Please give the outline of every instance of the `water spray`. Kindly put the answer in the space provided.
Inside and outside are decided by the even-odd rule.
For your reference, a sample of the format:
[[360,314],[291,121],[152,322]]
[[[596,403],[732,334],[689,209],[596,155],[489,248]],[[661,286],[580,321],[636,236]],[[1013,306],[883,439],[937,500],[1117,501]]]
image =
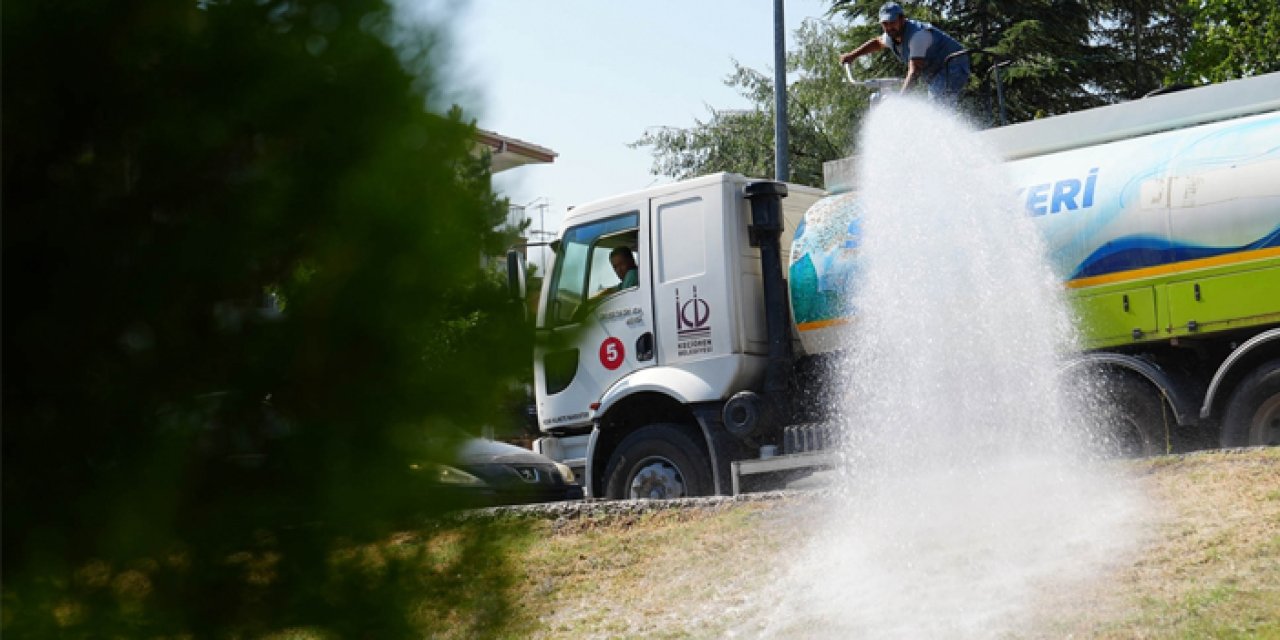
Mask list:
[[[1076,416],[1075,399],[1064,393],[1058,376],[1061,357],[1075,349],[1076,338],[1061,288],[1047,264],[1044,246],[1030,220],[1010,205],[1002,165],[952,113],[924,101],[907,96],[873,106],[861,134],[856,200],[860,242],[857,250],[858,286],[852,294],[856,318],[849,328],[842,371],[845,459],[838,488],[815,528],[813,538],[769,600],[780,603],[775,614],[749,632],[771,637],[993,637],[1021,627],[1044,591],[1085,580],[1134,546],[1133,520],[1142,502],[1093,459]],[[903,141],[900,123],[910,121],[915,134]]]

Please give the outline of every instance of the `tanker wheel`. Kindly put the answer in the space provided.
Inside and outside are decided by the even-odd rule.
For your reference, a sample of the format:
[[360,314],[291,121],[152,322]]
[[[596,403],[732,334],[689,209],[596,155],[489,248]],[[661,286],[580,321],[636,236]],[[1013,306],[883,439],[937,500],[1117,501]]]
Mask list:
[[606,497],[614,499],[667,499],[710,495],[714,492],[709,460],[703,450],[685,430],[675,424],[657,424],[641,428],[624,438],[612,455],[606,468]]
[[1233,447],[1259,445],[1280,445],[1280,358],[1264,363],[1244,378],[1231,396],[1222,423],[1221,443],[1223,447]]
[[1167,452],[1169,439],[1166,435],[1173,426],[1166,423],[1173,419],[1165,410],[1161,394],[1152,385],[1127,374],[1110,375],[1105,381],[1101,400],[1109,452],[1121,457],[1134,457],[1158,455]]

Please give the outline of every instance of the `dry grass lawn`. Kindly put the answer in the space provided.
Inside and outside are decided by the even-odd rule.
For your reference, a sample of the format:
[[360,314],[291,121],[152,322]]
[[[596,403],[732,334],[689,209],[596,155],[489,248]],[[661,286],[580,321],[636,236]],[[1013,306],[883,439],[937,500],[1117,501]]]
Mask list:
[[[707,638],[750,635],[735,624],[742,614],[771,604],[756,601],[754,585],[770,579],[787,561],[794,533],[814,498],[801,495],[770,501],[725,503],[703,508],[671,509],[640,515],[603,515],[589,511],[556,520],[513,517],[499,525],[513,534],[504,549],[507,570],[515,568],[514,579],[503,582],[508,604],[500,628],[484,630],[499,637],[566,638]],[[1201,453],[1121,463],[1153,506],[1141,524],[1147,535],[1140,553],[1089,583],[1041,595],[1035,617],[1012,636],[1036,638],[1280,638],[1280,448]],[[476,631],[463,625],[430,631],[434,637],[468,637]]]
[[1280,638],[1280,448],[1164,457],[1133,463],[1135,478],[1158,505],[1148,525],[1154,536],[1143,554],[1105,583],[1058,604],[1061,608],[1045,615],[1045,635],[1102,638]]

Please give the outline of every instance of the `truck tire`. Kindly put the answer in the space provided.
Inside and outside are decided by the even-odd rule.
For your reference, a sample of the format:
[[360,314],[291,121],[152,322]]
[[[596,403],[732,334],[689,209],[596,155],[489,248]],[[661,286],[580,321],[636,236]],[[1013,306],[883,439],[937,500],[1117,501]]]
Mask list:
[[1245,377],[1230,397],[1223,419],[1220,442],[1223,447],[1232,447],[1280,444],[1280,358],[1264,363]]
[[1103,435],[1107,442],[1106,452],[1121,457],[1140,457],[1164,454],[1169,451],[1172,426],[1173,417],[1165,411],[1162,396],[1154,386],[1132,375],[1120,374],[1108,378],[1101,396],[1102,410],[1105,421],[1104,427],[1106,431]]
[[667,499],[711,495],[714,490],[709,461],[703,450],[684,429],[674,424],[656,424],[641,428],[624,438],[612,455],[606,468],[606,497],[613,499]]

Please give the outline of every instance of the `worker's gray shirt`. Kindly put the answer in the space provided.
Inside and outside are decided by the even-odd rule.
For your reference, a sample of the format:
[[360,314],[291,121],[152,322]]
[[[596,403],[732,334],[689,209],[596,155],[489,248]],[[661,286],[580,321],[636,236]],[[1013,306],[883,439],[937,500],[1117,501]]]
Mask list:
[[895,43],[888,34],[883,34],[881,41],[902,61],[909,64],[911,59],[925,59],[925,64],[923,72],[925,82],[931,81],[942,70],[947,56],[965,48],[946,33],[928,23],[907,19],[904,25],[902,43]]

